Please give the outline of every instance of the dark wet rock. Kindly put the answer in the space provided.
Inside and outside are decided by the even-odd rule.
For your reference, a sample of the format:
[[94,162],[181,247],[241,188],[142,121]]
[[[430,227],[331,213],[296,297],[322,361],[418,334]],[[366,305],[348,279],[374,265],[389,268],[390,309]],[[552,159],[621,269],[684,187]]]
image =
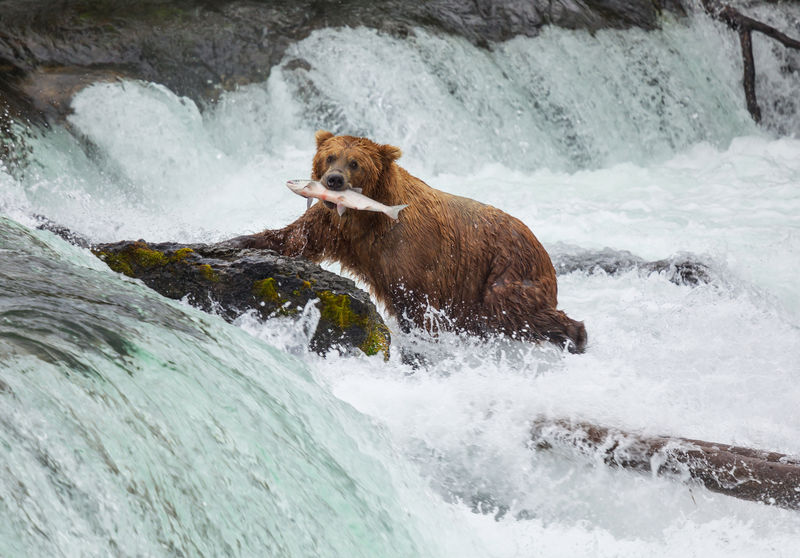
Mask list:
[[667,259],[649,262],[625,250],[614,250],[610,248],[595,251],[576,248],[557,247],[550,250],[550,255],[557,274],[580,272],[591,274],[600,272],[612,275],[635,270],[645,275],[653,273],[662,273],[674,284],[694,286],[711,282],[713,277],[710,265],[693,254],[679,254]]
[[610,248],[594,251],[575,248],[556,248],[549,251],[557,274],[565,274],[578,271],[588,273],[595,273],[599,271],[609,274],[614,274],[634,269],[646,263],[644,259],[624,250],[614,250]]
[[56,67],[39,67],[27,73],[24,78],[18,82],[17,86],[22,96],[31,100],[35,114],[44,116],[51,120],[56,120],[69,113],[72,97],[83,88],[94,83],[113,81],[124,77],[124,73],[108,69],[95,69],[76,66],[60,66]]
[[83,248],[91,248],[92,244],[89,239],[82,235],[41,215],[33,215],[37,222],[36,229],[50,231],[73,245]]
[[5,64],[0,59],[0,166],[13,172],[28,165],[31,151],[27,141],[32,126],[45,124],[41,115],[33,106],[33,101],[19,90],[15,84],[24,77],[24,73],[10,65]]
[[248,311],[254,311],[263,319],[278,317],[300,318],[308,302],[315,303],[320,313],[320,319],[310,341],[310,349],[325,354],[333,348],[347,354],[359,349],[370,356],[382,351],[388,359],[390,333],[367,294],[361,290],[350,280],[324,270],[317,265],[302,259],[287,258],[266,250],[239,249],[224,243],[212,245],[196,244],[187,245],[170,243],[152,244],[139,240],[92,246],[92,251],[113,270],[141,280],[149,287],[169,298],[186,300],[194,306],[232,321]]
[[690,254],[680,254],[670,258],[647,263],[639,268],[646,273],[663,273],[672,282],[679,285],[686,285],[695,286],[710,283],[713,279],[713,274],[710,266],[695,256]]
[[638,0],[552,0],[540,3],[548,6],[546,23],[562,27],[578,29],[598,30],[604,28],[622,28],[637,27],[647,29],[653,29],[658,27],[659,18],[662,11],[668,11],[679,14],[685,14],[684,9],[679,1],[667,0],[642,1]]
[[462,36],[475,44],[483,45],[520,35],[535,36],[544,24],[586,29],[638,27],[649,29],[657,27],[661,10],[683,13],[679,0],[433,0],[339,1],[299,0],[295,2],[239,0],[116,0],[63,2],[57,3],[47,0],[5,0],[0,3],[0,77],[0,94],[30,99],[30,106],[50,117],[66,115],[70,95],[85,82],[123,77],[159,82],[176,92],[201,102],[215,99],[221,90],[266,79],[272,67],[280,63],[288,46],[322,27],[364,26],[407,37],[415,26]]

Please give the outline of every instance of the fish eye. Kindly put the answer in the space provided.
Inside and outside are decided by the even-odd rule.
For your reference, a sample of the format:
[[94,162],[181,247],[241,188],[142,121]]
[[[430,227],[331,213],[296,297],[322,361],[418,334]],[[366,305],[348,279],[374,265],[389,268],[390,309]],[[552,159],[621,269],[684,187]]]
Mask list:
[[354,160],[349,163],[349,168],[352,170],[356,170],[358,167],[358,163]]

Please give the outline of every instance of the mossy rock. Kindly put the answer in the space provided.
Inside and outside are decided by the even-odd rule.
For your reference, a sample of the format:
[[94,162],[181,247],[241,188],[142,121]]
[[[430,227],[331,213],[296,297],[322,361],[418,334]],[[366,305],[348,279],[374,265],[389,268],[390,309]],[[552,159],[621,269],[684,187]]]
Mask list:
[[330,328],[332,330],[351,331],[360,338],[363,331],[363,340],[357,347],[367,355],[374,355],[383,351],[384,358],[388,359],[391,336],[390,331],[374,310],[374,306],[364,304],[360,301],[354,301],[350,294],[337,294],[327,290],[315,291],[320,301],[318,305],[321,314],[320,325]]
[[232,248],[224,244],[210,245],[153,244],[140,240],[93,246],[93,252],[113,270],[138,279],[164,296],[175,299],[185,299],[201,309],[214,312],[231,322],[245,312],[254,311],[264,320],[276,317],[299,317],[303,308],[310,302],[315,303],[320,313],[320,320],[310,342],[310,349],[323,354],[333,349],[343,353],[363,352],[368,355],[382,353],[388,360],[391,334],[368,295],[348,279],[329,272],[306,260],[282,257],[270,251],[244,250]]

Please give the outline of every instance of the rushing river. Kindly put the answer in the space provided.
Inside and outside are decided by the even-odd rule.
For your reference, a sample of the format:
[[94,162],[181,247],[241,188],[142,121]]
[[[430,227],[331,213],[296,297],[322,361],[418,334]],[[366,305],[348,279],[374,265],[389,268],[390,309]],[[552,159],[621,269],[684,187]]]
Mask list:
[[[483,50],[459,39],[420,30],[403,40],[362,28],[321,30],[293,45],[265,83],[242,87],[203,109],[156,83],[122,81],[92,85],[77,95],[66,124],[32,133],[27,168],[0,171],[0,556],[136,556],[424,557],[796,556],[800,545],[800,513],[713,494],[702,488],[606,467],[576,455],[537,452],[529,447],[530,422],[535,416],[569,417],[648,434],[671,434],[800,455],[800,139],[800,116],[791,109],[800,87],[779,50],[757,37],[755,47],[766,127],[755,126],[744,107],[737,37],[703,17],[664,24],[663,30],[590,33],[549,28],[536,38],[516,38]],[[435,187],[495,205],[522,219],[554,256],[608,248],[655,260],[684,254],[710,266],[710,283],[676,286],[664,274],[574,272],[559,277],[559,306],[587,326],[590,342],[584,355],[562,354],[553,348],[441,335],[439,341],[395,331],[395,343],[426,353],[432,365],[413,371],[400,358],[319,356],[299,350],[304,340],[291,323],[243,318],[235,326],[159,295],[109,270],[88,252],[32,227],[40,214],[98,242],[142,238],[152,241],[208,242],[289,223],[306,205],[283,186],[286,179],[308,176],[316,128],[368,136],[404,149],[400,164]]]

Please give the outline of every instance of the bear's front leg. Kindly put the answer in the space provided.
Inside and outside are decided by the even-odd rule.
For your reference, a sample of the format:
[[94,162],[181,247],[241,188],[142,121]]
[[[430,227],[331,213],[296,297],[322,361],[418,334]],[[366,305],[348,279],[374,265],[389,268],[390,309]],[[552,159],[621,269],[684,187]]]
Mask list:
[[290,257],[303,257],[316,262],[321,260],[325,252],[324,239],[332,237],[328,231],[319,231],[321,224],[319,219],[309,218],[310,211],[294,222],[281,229],[273,230],[266,230],[256,234],[239,236],[226,241],[226,243],[238,248],[268,249]]

